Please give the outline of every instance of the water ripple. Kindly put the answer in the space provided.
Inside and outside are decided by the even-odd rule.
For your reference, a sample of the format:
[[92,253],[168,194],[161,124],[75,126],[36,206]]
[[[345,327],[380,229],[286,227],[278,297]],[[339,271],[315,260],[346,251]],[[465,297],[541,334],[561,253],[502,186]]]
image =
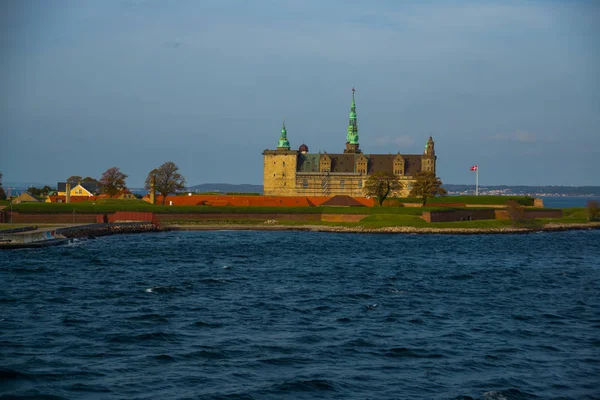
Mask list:
[[587,231],[532,235],[447,236],[437,235],[360,235],[289,232],[222,231],[218,232],[166,232],[144,235],[125,235],[78,242],[73,246],[0,253],[0,399],[176,398],[183,399],[277,399],[284,398],[525,400],[530,399],[597,399],[600,371],[600,261],[600,231]]

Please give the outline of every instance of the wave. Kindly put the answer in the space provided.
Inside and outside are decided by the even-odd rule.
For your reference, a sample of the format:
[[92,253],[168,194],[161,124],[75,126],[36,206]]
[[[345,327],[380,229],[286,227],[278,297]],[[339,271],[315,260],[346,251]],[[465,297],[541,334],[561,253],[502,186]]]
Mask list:
[[168,318],[160,314],[155,313],[151,313],[149,314],[145,314],[132,316],[127,318],[128,320],[135,321],[149,321],[154,322],[167,323],[169,322]]
[[134,343],[148,341],[164,341],[169,342],[178,340],[178,335],[175,333],[162,332],[160,331],[158,332],[152,332],[135,335],[124,335],[120,334],[114,335],[108,339],[109,342],[116,343]]
[[156,286],[149,288],[145,289],[146,294],[147,293],[172,293],[178,291],[178,288],[175,286]]
[[333,382],[329,380],[321,379],[313,379],[311,380],[294,380],[285,382],[275,386],[276,392],[281,392],[282,395],[289,392],[312,392],[333,391],[337,391],[337,385]]
[[429,358],[434,359],[441,358],[445,358],[446,356],[442,354],[438,353],[433,353],[428,350],[402,347],[397,348],[392,348],[385,352],[386,357],[414,358]]
[[224,326],[224,324],[220,323],[213,323],[202,321],[197,321],[192,324],[193,327],[200,328],[220,328]]

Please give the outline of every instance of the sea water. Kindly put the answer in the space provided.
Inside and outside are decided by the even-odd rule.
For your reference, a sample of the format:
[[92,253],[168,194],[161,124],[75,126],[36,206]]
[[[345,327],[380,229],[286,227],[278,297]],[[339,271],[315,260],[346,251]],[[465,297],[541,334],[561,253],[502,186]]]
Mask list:
[[381,235],[296,232],[214,231],[210,232],[173,232],[105,237],[60,247],[0,252],[0,398],[23,399],[443,399],[594,399],[600,396],[600,231],[578,231],[516,235]]

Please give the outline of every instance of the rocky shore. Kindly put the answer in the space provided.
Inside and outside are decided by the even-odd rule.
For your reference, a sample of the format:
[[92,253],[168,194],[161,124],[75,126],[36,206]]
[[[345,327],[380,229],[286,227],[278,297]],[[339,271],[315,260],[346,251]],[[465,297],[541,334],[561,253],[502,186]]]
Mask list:
[[600,223],[590,223],[586,224],[548,224],[541,227],[532,228],[514,227],[492,228],[443,228],[427,227],[423,228],[398,226],[396,227],[372,228],[366,228],[361,226],[351,227],[335,226],[313,225],[296,225],[298,226],[267,224],[262,225],[242,224],[187,225],[168,225],[167,230],[192,230],[199,231],[222,230],[249,230],[272,231],[301,231],[322,232],[345,233],[361,233],[384,234],[394,233],[403,234],[459,234],[463,235],[484,234],[522,234],[538,232],[548,232],[559,231],[600,229]]
[[94,224],[56,229],[56,232],[61,235],[67,238],[78,238],[95,237],[118,234],[136,233],[155,232],[164,230],[148,222],[125,222],[121,223]]

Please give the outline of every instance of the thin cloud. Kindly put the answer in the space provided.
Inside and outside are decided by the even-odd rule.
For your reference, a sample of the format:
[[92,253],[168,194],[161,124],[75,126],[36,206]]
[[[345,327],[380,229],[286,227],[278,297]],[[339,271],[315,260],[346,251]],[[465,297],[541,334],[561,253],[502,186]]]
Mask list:
[[517,130],[514,132],[505,134],[505,133],[495,135],[490,137],[490,140],[499,141],[509,141],[523,143],[552,143],[557,141],[554,137],[541,137],[532,132],[525,130]]
[[411,137],[405,135],[401,136],[393,137],[387,136],[379,137],[375,138],[375,144],[378,146],[390,146],[388,145],[401,146],[406,147],[411,145],[415,142]]

